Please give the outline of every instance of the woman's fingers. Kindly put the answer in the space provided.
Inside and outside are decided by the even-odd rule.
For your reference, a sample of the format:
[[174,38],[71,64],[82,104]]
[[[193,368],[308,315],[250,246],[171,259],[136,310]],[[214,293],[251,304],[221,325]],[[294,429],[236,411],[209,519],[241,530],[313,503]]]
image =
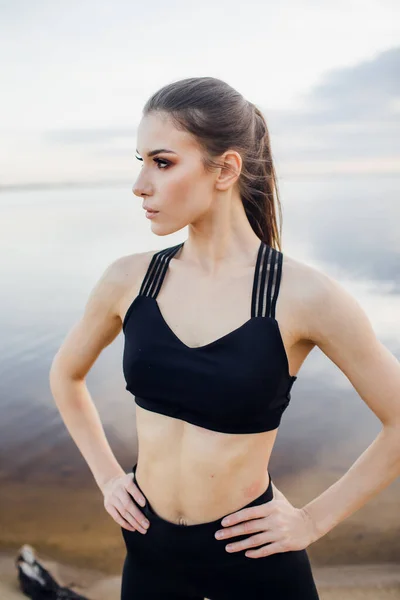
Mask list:
[[149,522],[146,517],[137,506],[129,494],[123,487],[116,490],[116,497],[120,502],[122,506],[122,511],[121,513],[124,518],[129,520],[129,517],[131,517],[144,527],[146,527],[145,523]]
[[125,495],[129,498],[127,502],[122,501],[118,494],[113,498],[114,502],[114,506],[124,521],[128,522],[134,529],[138,530],[142,533],[146,533],[147,529],[142,526],[141,522],[145,517],[141,515],[140,511],[136,509],[135,513],[131,507],[131,506],[135,507],[132,501],[127,494]]
[[143,496],[138,488],[132,481],[132,472],[111,478],[103,487],[104,505],[107,511],[119,525],[129,530],[132,528],[146,534],[148,522],[145,516],[139,509],[135,501],[130,495],[128,490],[131,490],[134,498],[141,500]]
[[115,522],[116,522],[122,527],[130,531],[136,531],[137,529],[133,527],[123,518],[121,516],[117,509],[112,505],[108,505],[110,506],[106,507],[107,512],[111,515]]
[[144,506],[146,501],[146,500],[133,480],[130,478],[127,483],[125,487],[128,492],[132,495],[134,499],[140,506]]
[[142,526],[146,527],[148,521],[142,511],[138,508],[137,503],[139,503],[143,500],[145,505],[146,498],[144,498],[136,484],[131,480],[133,479],[129,479],[125,486],[118,489],[118,496],[122,502],[125,508]]

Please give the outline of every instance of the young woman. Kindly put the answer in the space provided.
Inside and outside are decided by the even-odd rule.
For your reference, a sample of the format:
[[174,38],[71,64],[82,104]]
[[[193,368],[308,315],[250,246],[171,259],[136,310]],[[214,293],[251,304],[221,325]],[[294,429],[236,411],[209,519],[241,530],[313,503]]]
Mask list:
[[[138,132],[138,157],[143,165],[132,192],[142,199],[153,233],[162,237],[188,226],[188,240],[163,249],[121,257],[109,265],[90,296],[82,319],[74,326],[55,357],[50,374],[51,387],[60,412],[104,496],[105,508],[121,529],[127,552],[122,575],[121,599],[212,600],[256,599],[307,600],[319,598],[305,549],[392,482],[400,474],[400,368],[397,360],[378,340],[363,309],[338,283],[319,271],[282,253],[276,215],[279,204],[267,126],[259,110],[225,82],[210,76],[177,81],[159,90],[145,105]],[[345,374],[384,427],[376,439],[342,478],[306,506],[294,507],[272,482],[268,466],[280,422],[302,363],[316,344]],[[99,354],[122,330],[124,335],[123,369],[128,390],[135,396],[140,461],[126,474],[113,455],[84,380]]]

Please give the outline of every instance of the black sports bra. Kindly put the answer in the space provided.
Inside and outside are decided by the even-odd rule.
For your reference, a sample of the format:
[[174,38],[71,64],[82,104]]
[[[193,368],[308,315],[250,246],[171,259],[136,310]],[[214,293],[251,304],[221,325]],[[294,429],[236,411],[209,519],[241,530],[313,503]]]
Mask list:
[[275,318],[275,309],[282,272],[282,253],[261,241],[258,252],[252,289],[251,317],[238,328],[203,346],[190,347],[181,341],[166,323],[156,299],[168,268],[169,262],[184,243],[158,251],[153,255],[139,291],[127,311],[122,326],[124,335],[123,370],[127,388],[135,397],[135,401],[140,407],[216,431],[228,433],[255,433],[276,429],[290,400],[290,390],[297,377],[290,375],[288,361],[278,323]]

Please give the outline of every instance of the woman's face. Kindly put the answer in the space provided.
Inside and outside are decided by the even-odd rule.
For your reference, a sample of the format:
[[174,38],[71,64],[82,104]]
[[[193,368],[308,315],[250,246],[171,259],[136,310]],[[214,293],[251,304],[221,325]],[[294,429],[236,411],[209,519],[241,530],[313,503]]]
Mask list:
[[[142,205],[159,212],[150,220],[152,231],[158,235],[167,235],[201,219],[209,210],[212,204],[215,191],[215,181],[221,169],[210,172],[205,171],[201,159],[201,151],[193,137],[189,133],[177,130],[166,114],[154,113],[144,116],[139,125],[137,136],[137,155],[142,159],[140,172],[132,188],[133,194],[144,199]],[[171,152],[161,151],[151,156],[147,154],[159,149],[170,150]],[[145,218],[145,210],[142,217]]]

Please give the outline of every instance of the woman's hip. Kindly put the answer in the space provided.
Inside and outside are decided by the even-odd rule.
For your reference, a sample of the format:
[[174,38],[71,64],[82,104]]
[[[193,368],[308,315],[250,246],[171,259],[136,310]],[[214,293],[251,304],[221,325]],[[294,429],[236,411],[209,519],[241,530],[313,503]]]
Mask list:
[[[167,582],[170,587],[175,580],[178,587],[184,585],[188,589],[196,591],[203,597],[227,599],[240,598],[296,598],[301,597],[305,600],[313,600],[318,598],[309,560],[306,550],[290,551],[259,558],[246,557],[245,550],[229,553],[225,548],[231,539],[218,540],[215,536],[215,532],[222,527],[221,522],[225,515],[213,521],[190,525],[175,524],[162,518],[156,513],[136,481],[135,482],[146,500],[145,507],[138,506],[151,523],[145,534],[121,528],[127,551],[128,563],[135,566],[138,573],[151,572],[158,581],[157,585]],[[260,505],[273,499],[272,480],[269,476],[269,483],[266,489],[255,499],[239,509]],[[234,537],[235,542],[247,538],[249,534]],[[136,464],[132,469],[135,477]]]

